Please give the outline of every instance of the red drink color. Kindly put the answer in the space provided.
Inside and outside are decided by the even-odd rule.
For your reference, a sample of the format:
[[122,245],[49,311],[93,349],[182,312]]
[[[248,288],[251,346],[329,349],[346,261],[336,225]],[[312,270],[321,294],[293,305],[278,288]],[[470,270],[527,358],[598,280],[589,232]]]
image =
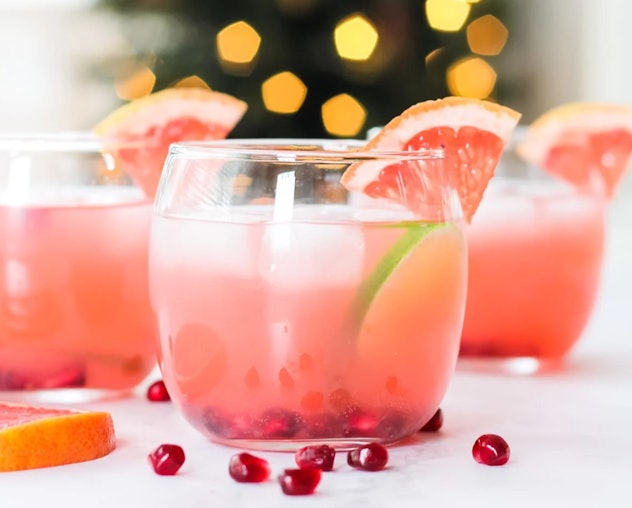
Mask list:
[[285,449],[299,449],[300,443],[339,440],[336,444],[374,440],[391,442],[413,433],[434,414],[445,392],[456,358],[464,305],[466,274],[466,248],[460,228],[446,225],[423,239],[387,278],[363,319],[354,314],[354,304],[363,282],[381,257],[404,234],[405,226],[400,223],[377,224],[317,222],[279,223],[202,221],[156,217],[152,234],[150,265],[150,291],[159,326],[161,365],[169,392],[191,423],[212,439],[252,447],[284,448],[266,441],[293,441]]
[[524,182],[490,190],[467,231],[469,254],[469,271],[468,294],[461,349],[461,356],[556,358],[565,355],[580,337],[590,317],[598,290],[604,245],[604,221],[605,205],[602,199],[570,189],[566,190],[540,182]]
[[[71,388],[90,388],[106,390],[127,390],[140,383],[155,365],[152,324],[147,288],[147,249],[151,205],[131,189],[86,188],[74,188],[70,196],[57,195],[54,201],[44,199],[41,204],[25,206],[0,206],[0,361],[0,390]],[[61,199],[72,204],[58,205]]]

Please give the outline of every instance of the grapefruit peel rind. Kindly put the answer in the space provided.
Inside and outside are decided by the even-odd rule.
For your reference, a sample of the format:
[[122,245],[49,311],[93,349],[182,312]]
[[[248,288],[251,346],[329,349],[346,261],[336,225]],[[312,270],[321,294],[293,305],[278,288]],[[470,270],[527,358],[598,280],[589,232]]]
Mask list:
[[88,411],[76,411],[38,408],[17,404],[0,403],[0,419],[12,419],[10,426],[3,426],[0,421],[0,472],[16,471],[57,466],[93,460],[107,455],[117,447],[113,422],[110,414],[106,412]]
[[[441,99],[421,102],[412,106],[386,124],[366,145],[365,150],[400,150],[416,135],[422,131],[439,127],[447,127],[457,130],[465,126],[473,126],[496,134],[504,144],[508,142],[521,116],[520,114],[509,108],[485,101],[459,97],[448,97]],[[378,162],[372,163],[362,163],[362,170],[348,171],[344,173],[341,182],[345,187],[352,190],[363,189],[367,184],[376,179],[383,168],[384,164]]]
[[620,105],[603,103],[570,103],[551,109],[532,122],[527,130],[526,137],[517,147],[517,153],[526,160],[540,165],[545,159],[551,147],[563,140],[573,137],[579,141],[584,135],[623,128],[632,133],[632,108]]
[[[578,102],[561,105],[546,112],[534,121],[526,131],[525,139],[516,147],[516,151],[525,161],[541,168],[551,175],[564,180],[581,189],[586,188],[607,198],[612,198],[623,176],[632,163],[632,107],[620,104]],[[560,155],[569,159],[560,158]]]
[[215,91],[197,88],[169,88],[151,94],[123,105],[110,114],[93,129],[97,135],[112,137],[122,134],[127,136],[142,135],[152,126],[156,124],[156,112],[160,110],[160,123],[165,124],[180,118],[189,117],[212,120],[214,124],[230,130],[237,124],[248,108],[246,103],[230,95]]

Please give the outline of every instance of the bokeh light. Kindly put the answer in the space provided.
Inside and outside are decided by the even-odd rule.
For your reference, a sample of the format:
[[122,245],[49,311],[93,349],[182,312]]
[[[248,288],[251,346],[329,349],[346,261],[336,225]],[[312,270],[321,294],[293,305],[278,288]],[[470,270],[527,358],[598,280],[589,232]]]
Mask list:
[[257,31],[250,25],[244,21],[238,21],[227,26],[217,33],[216,39],[217,49],[220,63],[225,70],[232,71],[246,71],[251,69],[260,47],[261,42],[261,38]]
[[277,74],[267,79],[262,85],[262,96],[265,107],[272,112],[283,114],[289,114],[294,113],[300,109],[305,99],[307,91],[307,87],[296,75],[289,71],[285,71]]
[[471,51],[478,54],[490,56],[497,55],[501,52],[507,41],[509,31],[502,22],[493,15],[489,14],[478,18],[470,23],[467,27],[467,40]]
[[174,84],[174,87],[179,88],[201,88],[209,90],[211,89],[210,87],[203,79],[196,75],[192,75],[181,79]]
[[354,14],[344,19],[338,23],[334,30],[334,39],[336,50],[339,56],[344,59],[356,61],[363,61],[368,60],[374,51],[378,42],[379,36],[378,32],[373,23],[361,14]]
[[332,135],[340,137],[354,137],[360,132],[366,120],[366,108],[356,99],[348,94],[340,94],[329,99],[322,105],[321,110],[323,124],[327,132]]
[[147,66],[143,65],[130,74],[123,77],[115,81],[115,90],[116,94],[120,99],[127,100],[134,100],[149,95],[152,91],[156,81],[156,77],[153,71]]
[[495,70],[484,60],[478,57],[466,57],[456,62],[449,67],[447,73],[447,82],[449,90],[453,95],[483,99],[488,97],[494,89],[497,77]]
[[439,31],[452,32],[460,30],[465,23],[469,14],[471,7],[469,3],[462,0],[426,0],[425,9],[429,25],[434,29]]

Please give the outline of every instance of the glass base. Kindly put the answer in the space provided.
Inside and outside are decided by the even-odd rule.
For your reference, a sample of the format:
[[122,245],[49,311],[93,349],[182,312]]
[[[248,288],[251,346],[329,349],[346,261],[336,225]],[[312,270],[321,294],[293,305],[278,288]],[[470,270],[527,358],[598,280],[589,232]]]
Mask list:
[[7,402],[27,404],[77,404],[106,401],[129,397],[132,393],[132,389],[122,389],[116,390],[104,389],[72,388],[37,390],[22,390],[0,391],[0,400]]
[[457,364],[457,370],[472,372],[481,372],[528,376],[559,371],[563,368],[564,362],[563,358],[559,357],[545,357],[541,358],[533,357],[490,357],[468,356],[459,356]]
[[212,438],[212,442],[233,448],[261,451],[280,452],[294,452],[306,446],[316,446],[327,445],[341,452],[349,451],[363,445],[376,442],[386,446],[390,446],[395,444],[400,441],[387,442],[381,441],[381,438],[359,437],[352,438],[317,439],[275,440],[260,440],[232,439]]

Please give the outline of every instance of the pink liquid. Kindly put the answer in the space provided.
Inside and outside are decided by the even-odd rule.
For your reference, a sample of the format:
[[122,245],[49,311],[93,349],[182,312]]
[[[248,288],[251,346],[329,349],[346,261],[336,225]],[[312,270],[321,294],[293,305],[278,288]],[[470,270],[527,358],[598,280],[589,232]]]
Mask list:
[[393,243],[405,233],[401,224],[376,225],[320,223],[266,224],[261,222],[233,223],[160,218],[155,221],[152,237],[150,267],[152,304],[158,318],[162,369],[169,392],[191,423],[212,439],[252,447],[283,447],[279,442],[382,440],[390,443],[418,430],[433,414],[444,395],[456,358],[464,305],[466,273],[465,244],[460,230],[452,225],[424,239],[388,279],[361,320],[353,311],[360,285]]
[[[62,206],[44,196],[40,205],[18,206],[0,206],[0,356],[0,389],[9,390],[75,388],[90,388],[104,390],[127,390],[139,384],[155,365],[153,329],[147,289],[147,251],[151,205],[128,191],[97,189],[87,196],[87,189],[76,188],[67,199],[76,204]],[[80,196],[88,201],[79,204]]]
[[523,357],[552,358],[563,356],[579,339],[589,319],[596,297],[599,281],[604,242],[604,204],[602,199],[570,190],[548,187],[542,182],[524,182],[490,189],[467,232],[469,247],[469,272],[468,295],[461,349],[461,356]]

